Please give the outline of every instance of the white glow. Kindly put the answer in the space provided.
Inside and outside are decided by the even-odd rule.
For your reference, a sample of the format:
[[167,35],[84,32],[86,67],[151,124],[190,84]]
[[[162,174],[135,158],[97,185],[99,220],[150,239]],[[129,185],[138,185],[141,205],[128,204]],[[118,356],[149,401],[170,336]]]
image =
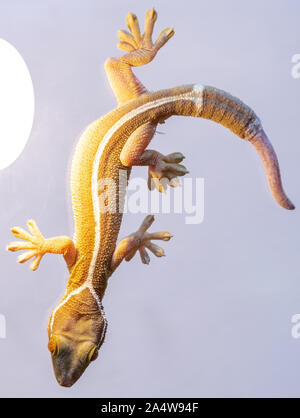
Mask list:
[[0,169],[4,169],[14,162],[19,156],[23,150],[31,132],[34,114],[34,93],[33,86],[30,74],[26,64],[17,50],[7,41],[0,39]]

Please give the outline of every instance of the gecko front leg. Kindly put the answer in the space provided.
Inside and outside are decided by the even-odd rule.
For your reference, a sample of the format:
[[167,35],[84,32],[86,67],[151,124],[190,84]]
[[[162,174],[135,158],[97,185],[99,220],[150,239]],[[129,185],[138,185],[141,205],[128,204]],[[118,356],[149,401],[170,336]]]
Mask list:
[[149,264],[150,258],[147,252],[147,249],[151,251],[155,256],[160,257],[164,256],[165,254],[163,249],[150,241],[154,240],[158,240],[169,241],[172,236],[169,232],[165,231],[150,233],[146,232],[150,227],[154,221],[154,215],[148,215],[144,220],[139,228],[136,232],[121,240],[114,252],[111,263],[111,271],[113,272],[120,264],[123,260],[130,261],[135,255],[139,251],[142,263]]
[[25,241],[16,241],[8,243],[7,249],[11,251],[29,250],[18,256],[17,260],[19,263],[23,263],[34,257],[33,261],[31,262],[30,267],[33,271],[37,269],[43,256],[47,253],[62,254],[66,262],[68,268],[70,271],[77,259],[77,251],[73,242],[68,236],[60,236],[47,239],[42,235],[35,221],[33,220],[28,220],[27,226],[30,233],[19,227],[13,227],[11,230],[14,236]]

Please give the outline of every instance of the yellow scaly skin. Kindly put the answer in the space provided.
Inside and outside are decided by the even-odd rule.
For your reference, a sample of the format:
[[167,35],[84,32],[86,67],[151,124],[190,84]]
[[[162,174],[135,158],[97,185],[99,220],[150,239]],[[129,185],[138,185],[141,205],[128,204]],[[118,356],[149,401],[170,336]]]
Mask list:
[[[158,123],[162,123],[173,114],[206,118],[222,124],[255,146],[264,164],[271,192],[278,203],[289,210],[294,208],[282,189],[278,161],[275,153],[262,128],[260,121],[252,110],[238,99],[218,89],[197,85],[188,85],[150,93],[133,74],[132,67],[146,64],[152,61],[158,51],[174,34],[173,28],[167,28],[161,32],[156,42],[152,42],[153,26],[157,17],[154,8],[146,13],[144,34],[141,34],[136,16],[131,13],[126,17],[130,32],[119,31],[120,42],[118,47],[128,52],[119,58],[111,58],[106,61],[105,67],[110,83],[119,103],[117,108],[88,126],[78,142],[72,163],[71,180],[72,200],[75,224],[74,240],[64,236],[45,239],[34,220],[28,221],[27,225],[30,233],[19,227],[12,228],[13,235],[25,241],[12,242],[7,246],[10,251],[29,250],[17,258],[22,263],[32,258],[31,269],[36,270],[45,253],[63,254],[70,273],[65,295],[50,316],[48,328],[49,341],[48,346],[51,353],[54,370],[58,383],[64,386],[71,386],[76,382],[91,361],[95,359],[104,340],[107,325],[102,302],[108,279],[124,258],[127,262],[139,251],[143,263],[150,263],[146,248],[159,257],[164,255],[163,249],[154,244],[152,240],[169,240],[172,236],[166,231],[151,233],[147,232],[154,219],[151,215],[147,216],[138,231],[116,244],[122,218],[122,208],[126,184],[121,184],[120,169],[129,179],[132,165],[144,165],[149,167],[149,184],[153,181],[158,190],[163,191],[165,187],[160,180],[166,177],[174,188],[177,184],[176,177],[187,174],[186,168],[180,164],[184,157],[179,151],[165,156],[156,151],[146,149],[154,134]],[[108,194],[101,180],[112,180],[116,189]]]

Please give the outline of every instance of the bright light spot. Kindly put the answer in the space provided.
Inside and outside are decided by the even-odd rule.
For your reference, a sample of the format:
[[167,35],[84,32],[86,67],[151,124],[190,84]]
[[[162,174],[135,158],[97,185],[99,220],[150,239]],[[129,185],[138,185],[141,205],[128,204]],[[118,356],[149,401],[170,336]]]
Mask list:
[[33,86],[30,74],[25,62],[17,50],[11,44],[0,38],[0,169],[4,169],[14,162],[19,156],[23,150],[30,134],[33,122],[34,112],[34,93]]

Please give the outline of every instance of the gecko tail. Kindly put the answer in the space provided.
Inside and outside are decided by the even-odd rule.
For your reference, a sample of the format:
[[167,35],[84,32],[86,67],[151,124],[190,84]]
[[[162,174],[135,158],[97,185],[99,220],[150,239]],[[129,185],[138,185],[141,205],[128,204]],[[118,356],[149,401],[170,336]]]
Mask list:
[[253,144],[262,160],[271,192],[276,202],[285,209],[292,210],[296,208],[286,195],[283,189],[280,172],[279,163],[274,149],[263,129],[260,120],[252,109],[239,99],[222,90],[208,86],[193,85],[193,91],[197,98],[195,102],[198,106],[198,113],[196,110],[196,116],[208,119],[216,122],[228,128],[239,137]]
[[286,209],[291,210],[296,209],[294,205],[287,196],[283,188],[282,184],[279,163],[275,151],[264,130],[260,130],[253,138],[248,140],[254,146],[260,157],[264,166],[270,190],[276,202],[281,206]]

